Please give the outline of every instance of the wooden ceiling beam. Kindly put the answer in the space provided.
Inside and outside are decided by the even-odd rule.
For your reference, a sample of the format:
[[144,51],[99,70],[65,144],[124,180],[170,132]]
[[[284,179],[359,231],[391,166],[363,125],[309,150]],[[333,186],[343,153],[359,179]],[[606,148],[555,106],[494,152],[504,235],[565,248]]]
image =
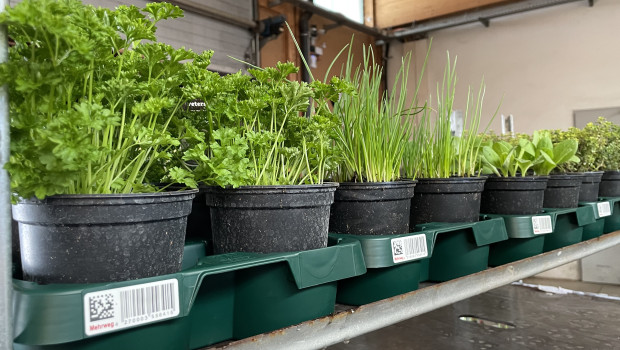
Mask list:
[[378,28],[385,28],[397,26],[413,22],[425,20],[474,9],[486,6],[519,1],[517,0],[374,0],[375,26]]

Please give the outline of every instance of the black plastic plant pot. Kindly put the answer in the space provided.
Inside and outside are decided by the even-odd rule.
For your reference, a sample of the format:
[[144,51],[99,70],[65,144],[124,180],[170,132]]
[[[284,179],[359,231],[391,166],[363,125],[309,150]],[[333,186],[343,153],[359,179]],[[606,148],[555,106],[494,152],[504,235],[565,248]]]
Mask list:
[[599,194],[599,189],[603,173],[602,171],[596,171],[594,172],[584,172],[580,189],[579,196],[579,202],[594,202],[598,200]]
[[505,177],[489,176],[485,184],[484,190],[482,194],[481,213],[486,214],[515,215],[523,215],[536,214],[541,212],[543,207],[544,193],[546,188],[548,177],[544,176]]
[[24,279],[44,284],[57,283],[90,283],[123,281],[174,273],[180,270],[183,255],[184,239],[187,219],[196,190],[187,191],[113,195],[59,195],[40,200],[24,200],[13,206],[13,217],[19,224],[21,259]]
[[425,178],[417,179],[417,184],[415,190],[415,195],[412,200],[410,220],[410,226],[411,230],[418,224],[433,222],[474,222],[478,221],[480,212],[481,194],[484,189],[484,184],[487,177],[452,177],[450,178]]
[[[207,249],[211,248],[212,236],[211,230],[210,213],[209,208],[206,204],[206,188],[209,186],[200,185],[196,194],[192,201],[192,208],[187,219],[186,240],[203,240],[208,242]],[[174,184],[170,185],[164,184],[160,185],[170,190],[176,191],[185,189],[186,185]]]
[[578,206],[579,198],[579,194],[583,176],[581,173],[574,173],[570,174],[564,174],[550,175],[547,184],[544,194],[543,208],[575,208]]
[[19,233],[18,224],[15,220],[11,220],[12,222],[12,256],[13,274],[14,278],[21,278],[21,256],[19,244]]
[[411,203],[411,199],[414,195],[414,188],[417,181],[407,180],[402,181],[365,183],[341,183],[335,194],[335,200],[331,210],[329,224],[329,231],[335,233],[366,235],[387,235],[408,233]]
[[210,210],[214,250],[215,254],[235,252],[249,252],[268,253],[302,251],[327,247],[327,241],[330,207],[334,200],[334,192],[338,186],[336,182],[314,185],[264,186],[244,186],[235,188],[205,187],[206,203]]
[[620,197],[620,171],[604,171],[601,180],[599,187],[599,191],[598,193],[599,197]]

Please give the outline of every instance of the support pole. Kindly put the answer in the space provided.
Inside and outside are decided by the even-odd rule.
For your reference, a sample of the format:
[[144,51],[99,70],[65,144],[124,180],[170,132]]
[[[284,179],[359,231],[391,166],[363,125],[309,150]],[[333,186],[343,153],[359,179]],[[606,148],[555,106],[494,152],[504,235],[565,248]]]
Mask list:
[[[4,168],[5,163],[9,160],[10,149],[9,134],[9,119],[8,96],[7,86],[5,85],[0,87],[0,350],[8,350],[13,349],[12,342],[13,337],[12,324],[12,279],[11,281],[12,261],[11,213],[10,196],[10,186],[8,173]],[[8,58],[8,45],[6,27],[1,26],[0,29],[0,63],[6,62]],[[8,0],[0,0],[0,12],[3,12],[5,8],[8,4]]]

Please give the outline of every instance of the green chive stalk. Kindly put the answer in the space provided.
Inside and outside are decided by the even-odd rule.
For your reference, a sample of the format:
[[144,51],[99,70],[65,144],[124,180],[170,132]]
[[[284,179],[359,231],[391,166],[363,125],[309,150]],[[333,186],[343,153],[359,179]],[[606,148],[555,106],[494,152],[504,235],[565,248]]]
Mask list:
[[[337,134],[336,145],[342,156],[342,161],[334,177],[336,181],[375,182],[384,182],[397,180],[400,176],[400,170],[406,145],[413,128],[413,115],[420,110],[407,104],[407,84],[411,58],[410,53],[403,58],[392,89],[388,92],[384,92],[381,85],[382,67],[375,62],[372,47],[363,47],[363,64],[354,69],[353,56],[350,48],[342,76],[344,80],[358,87],[357,94],[343,96],[334,104],[334,114],[340,118],[341,126]],[[417,101],[414,95],[413,102]]]

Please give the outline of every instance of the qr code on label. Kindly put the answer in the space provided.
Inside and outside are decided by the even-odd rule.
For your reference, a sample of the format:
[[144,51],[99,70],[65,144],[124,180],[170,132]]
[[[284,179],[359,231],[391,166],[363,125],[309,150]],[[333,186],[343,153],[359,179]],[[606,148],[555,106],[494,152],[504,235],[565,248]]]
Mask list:
[[106,294],[89,297],[90,322],[108,319],[114,317],[114,296],[110,293]]
[[399,240],[395,241],[392,242],[393,256],[403,255],[403,242]]

